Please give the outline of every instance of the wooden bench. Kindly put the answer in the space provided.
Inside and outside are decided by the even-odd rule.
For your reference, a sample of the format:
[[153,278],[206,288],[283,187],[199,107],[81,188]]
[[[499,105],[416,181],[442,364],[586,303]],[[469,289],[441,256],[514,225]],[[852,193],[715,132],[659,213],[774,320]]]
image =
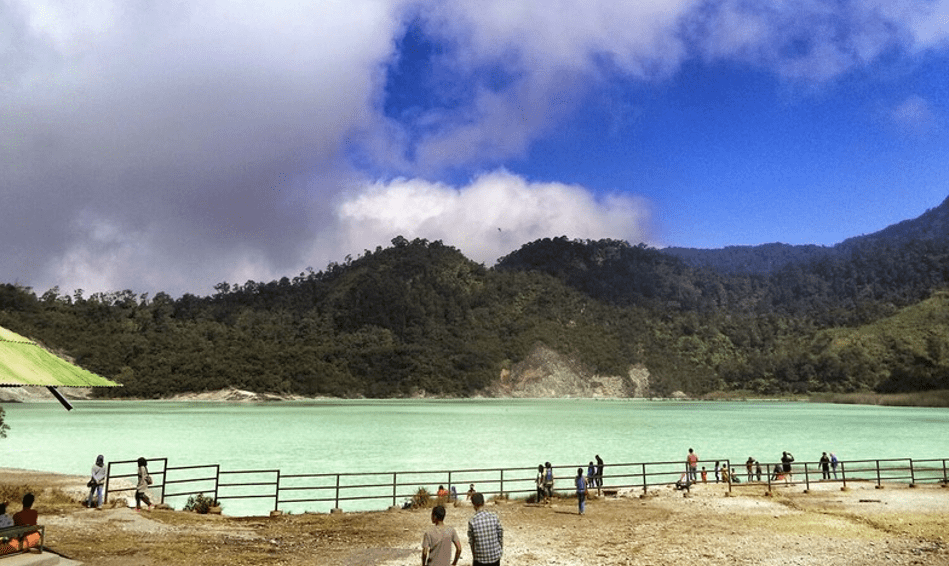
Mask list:
[[[42,525],[28,525],[24,526],[18,526],[8,527],[0,529],[0,558],[11,555],[27,552],[35,548],[42,552],[45,547],[45,527]],[[29,536],[34,534],[39,536]]]

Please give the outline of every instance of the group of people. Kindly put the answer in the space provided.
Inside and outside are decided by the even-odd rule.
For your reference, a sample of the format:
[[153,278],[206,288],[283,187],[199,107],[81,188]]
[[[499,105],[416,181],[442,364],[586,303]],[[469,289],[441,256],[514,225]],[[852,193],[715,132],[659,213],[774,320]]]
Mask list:
[[[786,484],[791,482],[793,478],[793,472],[791,464],[795,461],[794,456],[789,451],[783,451],[780,460],[769,470],[771,474],[770,481],[784,480]],[[823,452],[818,462],[822,473],[822,479],[829,480],[833,474],[833,479],[837,479],[837,469],[839,461],[834,453]],[[714,471],[716,484],[721,481],[736,483],[740,481],[737,475],[725,465],[721,465],[719,461],[716,461]],[[761,463],[750,456],[745,463],[747,481],[762,481],[763,471]],[[686,474],[693,483],[694,481],[693,471],[697,465],[697,456],[690,447],[686,462],[687,468]],[[706,480],[706,472],[704,466],[701,471],[703,484]]]
[[[503,528],[497,514],[485,511],[484,506],[485,502],[483,494],[476,492],[469,495],[475,512],[468,522],[467,534],[471,552],[473,566],[499,566],[503,550]],[[443,566],[456,565],[462,554],[462,544],[455,529],[445,524],[446,510],[443,505],[436,505],[431,512],[432,527],[424,534],[422,541],[422,564],[428,566]]]
[[[599,491],[603,485],[603,473],[605,464],[602,458],[597,454],[594,461],[590,461],[587,470],[587,474],[584,478],[583,468],[578,468],[576,477],[574,481],[579,499],[581,494],[585,495],[589,489],[595,488]],[[549,461],[539,466],[536,478],[536,499],[537,503],[549,504],[554,492],[554,485],[555,479],[551,463]],[[581,502],[580,514],[583,514],[583,506]]]
[[[22,509],[11,516],[7,514],[8,502],[0,502],[0,529],[17,526],[35,526],[38,522],[38,513],[33,507],[35,496],[31,493],[26,493],[22,499]],[[39,533],[32,531],[13,537],[9,537],[4,542],[0,542],[0,554],[5,554],[36,546],[41,542]]]
[[[90,490],[85,502],[86,507],[101,509],[103,502],[103,489],[106,478],[106,470],[104,460],[104,456],[100,454],[96,458],[95,462],[91,469],[91,474],[87,486]],[[148,488],[154,482],[147,469],[147,458],[141,457],[137,461],[137,479],[135,495],[135,509],[140,511],[143,502],[148,510],[152,508],[152,503],[148,493]]]

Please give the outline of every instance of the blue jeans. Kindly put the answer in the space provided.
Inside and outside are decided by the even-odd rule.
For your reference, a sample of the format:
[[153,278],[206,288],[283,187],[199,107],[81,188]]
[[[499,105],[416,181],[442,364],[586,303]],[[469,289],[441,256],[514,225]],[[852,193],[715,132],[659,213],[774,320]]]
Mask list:
[[103,491],[103,485],[98,485],[90,488],[90,492],[87,500],[87,504],[89,507],[93,507],[93,501],[97,501],[95,507],[102,507]]

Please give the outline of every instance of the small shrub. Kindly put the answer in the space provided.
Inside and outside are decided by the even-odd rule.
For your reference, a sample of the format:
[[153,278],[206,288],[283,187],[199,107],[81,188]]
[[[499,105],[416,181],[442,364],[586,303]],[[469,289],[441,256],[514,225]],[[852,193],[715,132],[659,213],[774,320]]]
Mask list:
[[412,497],[411,502],[411,508],[425,508],[433,505],[433,499],[431,495],[424,487],[420,487]]
[[207,514],[212,507],[219,507],[219,502],[218,501],[201,493],[194,496],[190,496],[183,509],[186,511],[192,511],[201,514]]

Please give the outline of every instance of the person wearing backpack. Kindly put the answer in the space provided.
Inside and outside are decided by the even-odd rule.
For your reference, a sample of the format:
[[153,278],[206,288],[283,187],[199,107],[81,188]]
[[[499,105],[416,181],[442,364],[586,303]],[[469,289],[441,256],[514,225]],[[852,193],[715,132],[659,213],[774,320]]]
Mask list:
[[549,461],[545,463],[544,481],[545,499],[545,503],[549,503],[553,496],[554,480],[554,476],[551,463]]
[[794,458],[792,454],[784,450],[781,460],[783,470],[785,478],[785,483],[790,483],[792,480],[791,463],[794,462]]

